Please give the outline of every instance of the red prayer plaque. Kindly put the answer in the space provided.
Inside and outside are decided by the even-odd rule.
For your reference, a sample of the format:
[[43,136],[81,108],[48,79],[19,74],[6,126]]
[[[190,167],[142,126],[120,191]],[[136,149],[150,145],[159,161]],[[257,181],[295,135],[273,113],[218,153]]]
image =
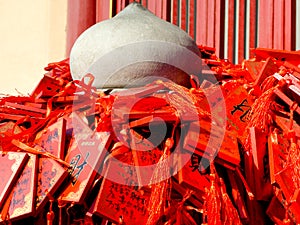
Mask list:
[[284,224],[283,221],[285,219],[285,215],[286,211],[284,207],[283,207],[281,203],[276,196],[273,196],[273,197],[268,207],[266,212],[267,214],[275,224],[282,225]]
[[[291,199],[292,199],[297,189],[295,185],[293,180],[294,172],[293,170],[294,168],[290,166],[287,166],[287,167],[275,175],[276,182],[279,186],[283,193],[286,199],[290,200]],[[297,203],[300,204],[300,202]]]
[[[300,213],[299,215],[300,209],[300,191],[298,188],[293,194],[293,195],[290,199],[288,210],[288,213],[290,218],[294,223],[295,224],[299,224],[300,218]],[[276,197],[277,197],[279,201],[283,206],[285,209],[287,202],[288,204],[287,199],[283,192],[279,191],[280,192],[276,193]]]
[[283,133],[273,131],[275,132],[270,133],[268,139],[268,154],[269,158],[270,178],[270,183],[272,184],[276,183],[275,175],[279,173],[279,172],[283,170],[286,160],[287,154],[287,150],[289,147],[289,141],[285,138]]
[[267,134],[266,134],[262,132],[258,129],[252,126],[249,130],[250,137],[251,143],[250,145],[251,147],[252,158],[248,159],[252,161],[254,167],[253,168],[253,174],[255,178],[254,183],[255,183],[254,192],[255,196],[257,200],[263,200],[268,201],[272,196],[272,187],[270,177],[270,172],[268,168],[268,162],[267,160],[269,156],[268,157],[267,140]]
[[264,64],[265,63],[260,61],[244,60],[243,63],[245,67],[249,73],[252,79],[252,81],[255,81],[256,80],[258,75]]
[[13,136],[13,135],[21,133],[22,129],[13,122],[11,121],[9,122],[7,122],[0,124],[0,151],[8,151],[5,149],[3,149],[2,144],[3,146],[2,141],[7,137]]
[[[293,176],[295,176],[293,169],[294,166],[286,165],[286,161],[288,154],[289,145],[290,145],[289,141],[284,137],[283,133],[273,131],[269,136],[268,142],[269,152],[269,158],[270,176],[272,184],[275,183],[279,186],[282,193],[277,195],[277,197],[285,208],[285,199],[291,200],[291,205],[289,206],[289,210],[291,218],[295,221],[300,221],[300,213],[299,215],[300,207],[300,196],[299,191],[295,186],[293,179]],[[283,193],[284,197],[281,197]]]
[[65,119],[61,118],[57,120],[57,122],[49,126],[47,129],[40,132],[37,135],[35,142],[38,146],[35,147],[40,148],[41,151],[46,151],[59,158],[62,159],[64,158],[64,147],[65,141],[66,123]]
[[73,112],[67,118],[67,123],[66,128],[67,130],[71,129],[73,130],[73,134],[80,135],[81,133],[85,134],[91,132],[91,130],[88,125],[87,121],[84,121],[85,117],[81,114],[80,114]]
[[36,186],[36,182],[37,160],[37,156],[30,154],[30,157],[23,171],[13,189],[11,193],[11,197],[8,214],[10,219],[13,220],[19,219],[33,215],[35,211],[35,204]]
[[[209,162],[204,159],[202,161],[200,156],[199,156],[195,154],[192,155],[188,153],[181,153],[178,159],[179,168],[181,168],[175,176],[179,183],[187,188],[192,189],[198,192],[204,193],[205,191],[205,187],[209,187],[210,183],[209,178],[205,175],[201,174],[202,168],[203,166],[203,170],[209,166]],[[181,164],[186,161],[188,162],[184,165]],[[190,158],[189,161],[185,159]],[[204,163],[208,162],[208,164]]]
[[52,159],[41,157],[39,160],[38,174],[36,175],[38,176],[37,181],[37,187],[36,208],[38,214],[40,211],[45,205],[49,199],[48,200],[47,194],[49,194],[53,196],[64,180],[67,177],[68,173],[59,163]]
[[63,87],[61,85],[57,79],[50,76],[51,75],[45,74],[43,78],[42,78],[37,86],[32,93],[31,96],[36,99],[38,98],[51,97],[52,97],[59,93]]
[[[279,116],[275,115],[275,121],[277,125],[282,129],[280,130],[286,131],[290,129],[290,118],[286,118]],[[295,131],[295,135],[300,139],[300,126],[295,122],[293,122],[292,126],[292,130]]]
[[247,117],[251,109],[252,101],[248,94],[247,90],[242,86],[238,85],[236,89],[230,90],[230,92],[229,93],[224,95],[225,96],[225,100],[227,115],[227,124],[230,126],[231,130],[236,132],[239,138],[243,138],[244,132],[247,125]]
[[75,134],[75,138],[73,138],[67,155],[65,161],[69,163],[72,168],[68,170],[72,177],[69,184],[62,194],[62,200],[71,202],[82,203],[87,193],[92,186],[95,178],[98,172],[98,170],[105,157],[107,148],[110,143],[110,134],[106,132],[101,132],[93,133],[90,129],[90,132],[86,133],[80,133]]
[[13,122],[11,121],[9,122],[8,122],[0,124],[0,137],[10,136],[16,134],[20,133],[23,130]]
[[[237,140],[236,136],[231,132],[225,129],[224,137],[222,137],[222,130],[215,127],[214,130],[210,130],[210,123],[204,120],[199,123],[195,122],[191,123],[187,134],[184,141],[184,149],[190,151],[203,157],[209,159],[214,159],[217,163],[222,165],[230,169],[235,169],[236,166],[239,166],[240,161],[240,157]],[[223,139],[220,143],[221,137]],[[208,144],[210,139],[210,146]]]
[[162,155],[163,151],[158,148],[154,146],[152,142],[142,136],[138,133],[132,130],[131,131],[131,140],[132,138],[131,145],[131,149],[133,162],[136,167],[135,166],[136,171],[135,171],[138,179],[139,185],[142,186],[146,184],[149,184],[154,173],[154,171],[160,158]]
[[[139,189],[135,186],[126,185],[114,182],[107,179],[104,179],[98,195],[94,213],[111,221],[118,224],[120,218],[122,218],[125,224],[146,224],[148,217],[148,206],[151,192],[145,187]],[[113,176],[117,179],[123,179],[122,183],[136,183],[136,180],[132,181],[132,179],[136,179],[130,175],[135,173],[134,171],[130,171],[133,167],[126,166],[121,162],[112,158],[108,163],[107,171],[105,177],[109,177]]]
[[28,155],[26,153],[14,152],[7,152],[6,154],[0,155],[0,209],[2,209],[2,207],[10,193],[23,169],[28,159]]

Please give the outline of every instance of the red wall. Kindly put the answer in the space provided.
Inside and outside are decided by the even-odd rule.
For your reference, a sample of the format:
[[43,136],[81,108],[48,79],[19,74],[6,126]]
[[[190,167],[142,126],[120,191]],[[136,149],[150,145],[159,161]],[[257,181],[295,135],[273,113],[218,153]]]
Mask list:
[[[217,55],[222,58],[227,58],[232,62],[238,63],[243,59],[249,57],[249,49],[257,47],[268,48],[291,50],[295,50],[296,42],[296,0],[141,0],[138,1],[159,17],[179,26],[193,37],[199,45],[205,45],[216,48]],[[67,43],[67,52],[68,54],[77,37],[87,28],[97,22],[107,19],[116,14],[134,0],[69,0],[68,12]]]

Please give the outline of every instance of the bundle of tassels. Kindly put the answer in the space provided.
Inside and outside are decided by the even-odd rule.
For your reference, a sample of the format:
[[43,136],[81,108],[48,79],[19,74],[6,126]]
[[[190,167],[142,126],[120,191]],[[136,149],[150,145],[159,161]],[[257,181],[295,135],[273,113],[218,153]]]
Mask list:
[[203,212],[203,221],[202,225],[226,225],[235,224],[240,225],[242,224],[239,217],[238,213],[227,193],[225,184],[222,178],[218,177],[218,175],[213,164],[211,164],[210,169],[210,188],[206,188],[206,192],[204,197]]

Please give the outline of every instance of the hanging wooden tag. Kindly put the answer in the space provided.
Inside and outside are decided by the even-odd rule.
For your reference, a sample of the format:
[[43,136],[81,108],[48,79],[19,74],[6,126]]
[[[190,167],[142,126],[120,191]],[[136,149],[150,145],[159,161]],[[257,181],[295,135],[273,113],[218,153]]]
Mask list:
[[47,98],[52,97],[59,93],[63,88],[62,86],[57,79],[45,74],[44,76],[39,83],[32,93],[31,95],[34,99],[39,98]]
[[66,126],[66,120],[62,118],[61,117],[58,121],[48,127],[44,130],[40,131],[36,136],[34,143],[36,144],[35,148],[39,150],[48,152],[57,157],[63,160],[65,152],[64,150],[65,146]]
[[280,225],[284,225],[283,220],[285,219],[285,215],[286,211],[285,209],[280,202],[276,196],[274,196],[271,201],[266,212],[267,214],[274,223]]
[[71,177],[69,184],[64,191],[61,196],[63,201],[74,202],[79,203],[83,203],[85,197],[88,192],[92,186],[95,178],[98,173],[99,168],[101,164],[102,164],[107,153],[108,147],[110,143],[110,134],[106,132],[98,132],[94,134],[91,130],[89,133],[80,133],[80,135],[75,135],[76,138],[73,138],[67,155],[65,161],[70,164],[71,168],[69,170]]
[[246,90],[243,86],[237,86],[237,87],[229,92],[225,97],[226,111],[227,118],[227,123],[230,128],[231,131],[235,131],[237,133],[237,137],[241,139],[244,139],[245,128],[246,128],[248,120],[248,115],[251,109],[252,101]]
[[243,63],[250,75],[251,75],[252,81],[256,80],[258,76],[259,72],[263,66],[264,64],[265,63],[260,61],[244,60]]
[[[149,188],[141,187],[143,188],[139,188],[129,185],[137,182],[136,177],[131,175],[136,173],[130,170],[131,166],[124,166],[124,164],[117,160],[109,160],[109,163],[105,177],[114,177],[114,181],[112,181],[108,179],[104,179],[98,196],[94,213],[111,221],[118,224],[122,220],[126,224],[146,224],[148,216],[148,203],[150,198],[150,194]],[[118,183],[113,182],[118,180],[123,181]],[[135,179],[134,181],[131,179]]]
[[225,131],[224,137],[222,137],[222,128],[214,127],[214,130],[210,130],[211,124],[208,122],[203,120],[200,123],[196,122],[191,123],[184,141],[183,149],[184,149],[199,155],[210,160],[214,159],[218,163],[230,169],[234,170],[236,166],[238,166],[240,162],[240,156],[236,137],[233,132],[226,130]]
[[270,180],[270,173],[268,161],[268,160],[267,138],[266,134],[254,127],[252,127],[249,129],[251,144],[251,149],[252,157],[253,165],[253,169],[254,181],[255,185],[254,194],[257,200],[265,200],[265,201],[269,200],[272,195],[272,186]]
[[3,142],[5,142],[6,138],[9,137],[14,136],[12,135],[18,134],[22,132],[22,129],[13,122],[12,121],[8,121],[10,122],[7,122],[0,124],[0,152],[3,151],[8,151],[12,149],[3,149]]
[[47,158],[41,157],[39,159],[39,165],[37,175],[37,187],[36,208],[36,214],[40,213],[43,208],[48,201],[49,200],[47,196],[49,194],[50,196],[54,196],[54,195],[57,190],[61,185],[68,175],[68,172],[58,163],[55,160]]
[[18,178],[27,162],[29,157],[26,153],[14,152],[8,152],[5,154],[0,155],[0,210],[2,209],[4,202],[5,204],[6,199],[11,192],[11,191],[15,184],[18,179]]
[[275,175],[279,173],[283,168],[286,160],[287,154],[287,150],[289,146],[289,144],[288,140],[284,137],[283,133],[278,131],[279,130],[275,130],[269,134],[268,139],[268,148],[269,162],[270,176],[270,180],[271,184],[275,184],[276,182]]
[[9,220],[13,221],[22,219],[26,217],[33,216],[35,212],[35,205],[36,189],[37,167],[38,160],[36,155],[29,154],[30,157],[27,163],[18,180],[10,193],[12,195],[7,203],[9,206],[8,210]]
[[[209,187],[210,184],[209,177],[205,174],[209,168],[209,162],[205,158],[201,158],[199,155],[195,154],[186,153],[182,152],[179,156],[178,160],[179,168],[181,168],[175,176],[175,178],[181,186],[191,189],[203,194],[205,193],[205,188]],[[182,165],[184,161],[186,165]],[[189,160],[186,159],[189,158]]]

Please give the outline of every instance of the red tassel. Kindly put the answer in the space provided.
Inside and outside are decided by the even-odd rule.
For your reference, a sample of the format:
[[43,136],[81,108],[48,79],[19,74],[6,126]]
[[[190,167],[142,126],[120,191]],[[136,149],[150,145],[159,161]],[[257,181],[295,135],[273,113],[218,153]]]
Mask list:
[[53,225],[53,221],[55,216],[53,211],[52,209],[53,203],[53,199],[51,199],[50,202],[49,212],[47,214],[47,225]]
[[153,176],[150,183],[154,183],[152,186],[152,190],[149,203],[149,217],[146,225],[154,225],[159,219],[162,214],[163,214],[166,207],[166,203],[168,196],[168,191],[170,188],[170,182],[169,178],[158,183],[155,183],[156,182],[162,178],[159,176],[164,176],[168,177],[169,172],[170,173],[169,169],[169,165],[168,165],[164,162],[168,158],[170,154],[170,150],[172,147],[174,142],[173,139],[169,138],[166,140],[164,152],[160,159],[157,167],[154,172]]

